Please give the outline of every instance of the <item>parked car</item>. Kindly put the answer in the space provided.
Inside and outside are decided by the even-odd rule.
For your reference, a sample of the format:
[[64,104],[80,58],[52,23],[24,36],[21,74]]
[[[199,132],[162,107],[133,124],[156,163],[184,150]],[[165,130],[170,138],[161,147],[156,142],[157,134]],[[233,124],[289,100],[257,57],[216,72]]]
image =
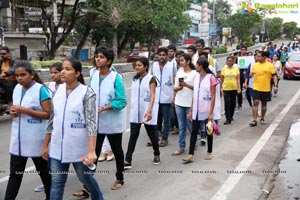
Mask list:
[[284,79],[291,78],[300,78],[300,51],[298,52],[292,52],[289,56],[287,61],[284,67],[284,72],[283,77]]
[[127,62],[132,63],[130,62],[135,62],[138,58],[143,57],[149,58],[148,57],[149,53],[148,51],[134,50],[127,58]]

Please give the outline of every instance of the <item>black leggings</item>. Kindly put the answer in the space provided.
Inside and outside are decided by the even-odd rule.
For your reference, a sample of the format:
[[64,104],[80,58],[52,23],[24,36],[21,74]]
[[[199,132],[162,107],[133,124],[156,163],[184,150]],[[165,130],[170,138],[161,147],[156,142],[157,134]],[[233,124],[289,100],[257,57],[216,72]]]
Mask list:
[[[24,172],[28,158],[19,156],[11,155],[10,162],[10,172],[9,179],[6,190],[5,199],[6,200],[15,200],[17,196],[22,180]],[[51,178],[49,171],[48,165],[46,160],[44,160],[40,157],[35,157],[37,158],[32,158],[33,161],[37,172],[39,175],[45,188],[46,198],[46,200],[50,198]]]
[[[130,137],[127,150],[126,156],[125,160],[131,163],[132,159],[132,156],[135,149],[136,143],[140,133],[141,123],[131,123],[130,126],[131,134],[130,132]],[[155,134],[155,125],[150,125],[144,124],[146,131],[151,141],[154,152],[154,155],[160,155],[159,147],[158,143],[158,139],[156,135]]]
[[235,90],[231,90],[227,91],[223,91],[224,95],[224,100],[225,112],[226,120],[231,121],[233,117],[236,104],[236,99],[237,91]]
[[[189,154],[194,155],[195,146],[196,144],[198,131],[200,127],[200,122],[202,121],[194,120],[193,119],[192,126],[192,131],[190,139],[190,143]],[[212,153],[213,147],[213,134],[211,135],[207,135],[207,153]],[[207,121],[209,120],[205,120],[205,124],[207,124]],[[206,125],[205,128],[206,129]],[[204,131],[206,132],[206,130]]]
[[106,135],[111,146],[111,148],[114,154],[116,162],[116,166],[117,170],[116,175],[117,180],[119,180],[123,181],[124,177],[123,175],[124,165],[124,155],[122,147],[122,133],[108,134],[98,134],[100,133],[97,134],[96,151],[97,159],[95,163],[97,165],[98,162],[97,162],[100,155],[104,139]]

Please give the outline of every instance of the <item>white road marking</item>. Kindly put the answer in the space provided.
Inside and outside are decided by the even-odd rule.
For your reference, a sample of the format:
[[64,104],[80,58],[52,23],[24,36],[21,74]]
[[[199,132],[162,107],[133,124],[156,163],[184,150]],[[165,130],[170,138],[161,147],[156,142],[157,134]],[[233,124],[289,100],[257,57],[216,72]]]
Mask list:
[[[248,153],[235,169],[237,171],[246,171],[255,159],[264,146],[267,142],[276,128],[283,119],[290,109],[294,104],[299,97],[300,95],[300,88],[295,95],[281,112],[274,120],[266,130],[257,142]],[[212,200],[223,200],[227,199],[232,190],[233,190],[240,180],[244,174],[240,173],[242,174],[232,174],[228,177],[219,190],[215,194],[212,198]]]
[[[31,167],[26,168],[24,174],[26,174],[26,172],[33,171],[35,170],[35,166],[31,166]],[[0,179],[0,184],[4,182],[8,181],[9,177],[10,176],[6,176]]]

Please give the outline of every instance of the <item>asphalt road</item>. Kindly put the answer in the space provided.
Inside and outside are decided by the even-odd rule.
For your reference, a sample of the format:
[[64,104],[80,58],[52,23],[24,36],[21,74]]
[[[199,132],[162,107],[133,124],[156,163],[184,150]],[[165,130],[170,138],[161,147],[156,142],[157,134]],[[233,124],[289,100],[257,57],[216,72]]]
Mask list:
[[[115,179],[115,161],[99,163],[95,176],[106,199],[111,200],[117,199],[128,200],[162,200],[166,199],[187,200],[212,199],[219,200],[223,199],[236,200],[251,200],[265,197],[262,189],[272,188],[269,180],[277,171],[273,166],[277,166],[285,149],[290,127],[294,119],[299,118],[300,114],[299,104],[300,82],[291,80],[280,80],[278,96],[269,103],[266,119],[267,125],[262,125],[252,128],[248,125],[252,118],[252,114],[245,97],[243,102],[244,108],[235,113],[234,122],[228,126],[223,126],[224,116],[220,123],[221,135],[214,137],[213,160],[208,161],[204,160],[206,147],[198,146],[195,156],[195,162],[188,164],[182,164],[181,159],[188,154],[176,157],[170,155],[178,148],[178,136],[170,135],[168,146],[160,149],[161,153],[161,164],[156,166],[152,164],[153,154],[152,148],[146,147],[147,137],[144,129],[142,129],[133,158],[133,168],[125,173],[125,183],[122,189],[113,192],[110,188]],[[0,199],[4,198],[9,172],[9,153],[8,155],[11,122],[8,116],[0,117]],[[44,194],[34,192],[33,188],[41,183],[38,175],[29,171],[24,176],[17,200],[37,200],[44,199]],[[82,187],[72,168],[65,187],[64,199],[68,200],[79,199],[72,196],[73,192],[77,191]],[[124,77],[128,99],[130,96],[130,84],[133,73],[126,73]],[[123,148],[125,154],[129,138],[129,131],[127,130],[123,138]],[[30,159],[27,164],[27,169],[32,170],[33,163]],[[286,174],[299,169],[290,169],[278,173]],[[186,142],[189,144],[189,134]],[[219,61],[221,65],[225,61]]]

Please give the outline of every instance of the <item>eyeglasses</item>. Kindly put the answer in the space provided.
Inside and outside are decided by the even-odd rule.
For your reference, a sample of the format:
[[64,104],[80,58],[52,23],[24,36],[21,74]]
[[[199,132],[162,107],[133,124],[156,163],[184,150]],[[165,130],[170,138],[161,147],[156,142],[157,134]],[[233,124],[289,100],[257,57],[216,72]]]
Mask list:
[[6,55],[8,53],[0,53],[0,55]]

